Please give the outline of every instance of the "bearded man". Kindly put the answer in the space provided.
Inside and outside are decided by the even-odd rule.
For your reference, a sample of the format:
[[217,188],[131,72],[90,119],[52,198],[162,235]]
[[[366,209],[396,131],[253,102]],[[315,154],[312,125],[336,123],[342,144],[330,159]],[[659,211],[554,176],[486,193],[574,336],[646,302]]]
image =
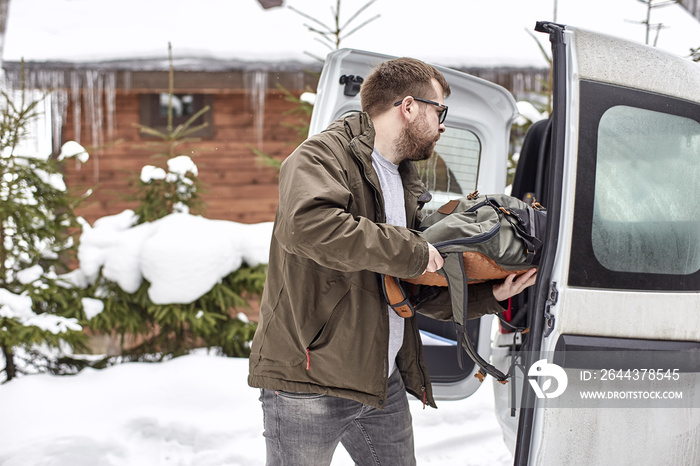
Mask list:
[[[280,174],[280,193],[270,253],[269,268],[250,359],[249,385],[260,388],[268,465],[328,465],[340,441],[357,465],[415,465],[412,423],[406,391],[435,408],[429,377],[422,359],[421,342],[415,317],[403,319],[390,309],[379,286],[378,274],[409,278],[440,269],[443,263],[441,255],[414,230],[420,222],[420,210],[430,197],[412,162],[429,158],[442,132],[448,109],[443,100],[450,94],[449,84],[437,69],[416,59],[400,58],[380,63],[363,82],[360,93],[363,111],[336,120],[324,131],[307,139],[283,162]],[[469,286],[469,310],[480,315],[502,311],[501,302],[534,283],[534,275],[527,274],[515,280],[513,275],[501,283]]]

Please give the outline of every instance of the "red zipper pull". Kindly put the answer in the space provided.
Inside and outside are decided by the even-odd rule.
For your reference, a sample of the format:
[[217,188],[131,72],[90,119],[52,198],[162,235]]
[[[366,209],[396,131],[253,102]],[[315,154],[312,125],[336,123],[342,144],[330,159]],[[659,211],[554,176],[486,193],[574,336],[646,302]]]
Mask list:
[[425,387],[421,387],[422,394],[422,398],[423,408],[424,410],[426,408],[427,400],[427,393],[425,389]]
[[310,368],[310,352],[309,348],[306,348],[306,353],[307,361],[306,370],[309,370]]

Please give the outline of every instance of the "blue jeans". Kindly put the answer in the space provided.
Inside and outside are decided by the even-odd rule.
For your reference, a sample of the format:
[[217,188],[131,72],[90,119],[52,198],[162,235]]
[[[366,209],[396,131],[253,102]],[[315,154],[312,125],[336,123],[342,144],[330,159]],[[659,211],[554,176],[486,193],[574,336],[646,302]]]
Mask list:
[[389,379],[389,392],[385,410],[380,410],[352,400],[324,395],[266,390],[260,390],[264,417],[264,434],[267,452],[267,466],[314,466],[329,465],[338,443],[342,443],[356,464],[362,466],[415,466],[412,420],[403,382],[397,370]]

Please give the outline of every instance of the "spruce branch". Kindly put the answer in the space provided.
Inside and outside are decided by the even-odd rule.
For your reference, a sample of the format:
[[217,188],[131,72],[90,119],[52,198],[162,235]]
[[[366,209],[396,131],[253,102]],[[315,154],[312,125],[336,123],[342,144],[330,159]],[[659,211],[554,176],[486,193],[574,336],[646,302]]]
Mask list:
[[[298,14],[306,18],[324,28],[328,31],[327,32],[333,33],[333,30],[328,26],[324,23],[314,17],[303,12],[290,5],[288,8]],[[305,24],[303,25],[310,29],[311,29],[311,27]],[[312,31],[315,32],[317,31]]]
[[339,37],[339,40],[343,40],[362,28],[371,22],[379,18],[380,16],[379,14],[365,21],[349,32],[341,37]]
[[[375,0],[370,0],[357,10],[339,29],[344,29],[364,11],[370,6],[377,1]],[[381,15],[376,15],[375,18],[377,18]]]
[[[354,21],[373,4],[377,0],[370,0],[353,13],[341,26],[340,15],[341,0],[336,0],[336,6],[330,8],[334,27],[330,26],[317,18],[294,7],[288,6],[294,12],[316,24],[316,27],[306,23],[302,23],[309,31],[319,36],[316,40],[331,50],[338,50],[342,41],[381,16],[377,15],[367,20],[366,20],[348,32],[345,31],[353,21]],[[305,54],[317,59],[314,55],[304,51]]]

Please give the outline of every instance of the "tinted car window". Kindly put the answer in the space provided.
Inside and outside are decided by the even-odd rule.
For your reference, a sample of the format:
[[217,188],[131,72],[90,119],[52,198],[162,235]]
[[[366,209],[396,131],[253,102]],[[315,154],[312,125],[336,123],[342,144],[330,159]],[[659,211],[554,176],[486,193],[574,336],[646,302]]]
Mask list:
[[481,152],[481,143],[476,134],[469,130],[447,127],[436,145],[434,156],[427,160],[417,163],[418,169],[422,180],[434,197],[433,201],[425,206],[424,212],[432,212],[449,200],[468,194],[476,190]]
[[691,200],[700,199],[700,123],[685,117],[634,107],[619,105],[608,109],[601,118],[598,129],[597,154],[592,225],[592,243],[594,254],[603,267],[614,271],[689,275],[700,270],[700,244],[698,236],[700,229],[700,210],[688,207]]
[[700,197],[700,105],[666,96],[599,83],[581,81],[581,103],[574,225],[569,281],[572,286],[645,290],[700,290],[700,214],[694,206]]

